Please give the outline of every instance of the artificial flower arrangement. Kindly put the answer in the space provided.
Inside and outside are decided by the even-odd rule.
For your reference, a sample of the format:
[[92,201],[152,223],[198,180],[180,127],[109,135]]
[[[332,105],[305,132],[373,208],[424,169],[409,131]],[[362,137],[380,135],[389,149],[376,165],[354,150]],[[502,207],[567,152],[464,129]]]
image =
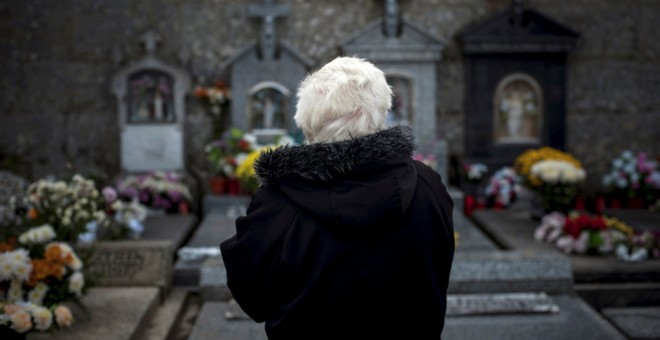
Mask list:
[[479,183],[483,180],[485,176],[488,171],[488,167],[484,164],[480,163],[463,163],[462,170],[461,174],[463,179],[467,182],[474,183]]
[[660,197],[660,169],[657,162],[649,159],[645,153],[639,152],[636,156],[630,151],[624,151],[621,155],[612,161],[612,170],[604,176],[602,180],[603,185],[613,193],[625,199],[639,198],[645,201],[650,205]]
[[492,206],[501,206],[505,207],[512,203],[518,196],[521,190],[520,184],[521,180],[512,167],[503,167],[497,171],[489,178],[488,183],[484,191],[485,194]]
[[534,231],[534,239],[538,242],[549,242],[568,254],[613,254],[623,261],[640,261],[649,258],[660,258],[660,234],[654,234],[650,231],[636,232],[632,227],[621,221],[612,217],[593,215],[582,212],[573,212],[567,215],[559,212],[553,212],[542,217],[540,226]]
[[129,175],[119,180],[117,184],[117,192],[120,200],[130,202],[136,200],[140,203],[155,211],[163,211],[169,213],[188,213],[192,195],[188,188],[183,182],[181,176],[173,172],[156,171],[140,175]]
[[557,211],[566,212],[570,209],[578,193],[579,185],[585,181],[586,174],[580,162],[571,155],[567,153],[548,147],[528,150],[516,158],[514,165],[517,173],[521,175],[525,184],[531,189],[539,193],[542,201],[542,207],[545,212]]
[[224,127],[223,116],[228,109],[231,98],[231,93],[228,87],[222,81],[218,81],[212,86],[207,87],[203,86],[197,86],[194,91],[195,97],[203,101],[208,108],[206,108],[212,120],[213,128],[213,137],[218,138],[222,133]]

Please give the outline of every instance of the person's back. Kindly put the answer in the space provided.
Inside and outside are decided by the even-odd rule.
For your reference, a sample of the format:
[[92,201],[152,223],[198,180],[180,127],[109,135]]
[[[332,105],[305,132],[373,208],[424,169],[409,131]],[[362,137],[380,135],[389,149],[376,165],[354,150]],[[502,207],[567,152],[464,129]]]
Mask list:
[[[372,73],[374,66],[355,58],[339,58],[309,77],[302,85],[296,119],[312,144],[281,148],[262,154],[255,167],[263,185],[253,197],[246,216],[237,220],[237,235],[222,244],[222,254],[227,270],[229,288],[245,312],[257,321],[266,321],[266,331],[270,339],[439,339],[444,324],[447,285],[454,251],[452,220],[452,202],[437,173],[410,158],[415,146],[412,131],[406,127],[383,128],[383,123],[371,116],[365,121],[343,121],[346,131],[319,131],[345,115],[332,115],[322,111],[334,106],[319,100],[318,96],[340,96],[349,109],[355,106],[333,88],[344,84],[351,91],[374,93],[378,99],[385,96],[377,91],[383,74],[377,72],[361,77],[359,73],[365,67]],[[329,87],[325,83],[338,72],[347,79],[333,80]],[[360,128],[369,125],[369,120],[375,120],[374,130]],[[375,113],[385,115],[386,110],[378,106]],[[315,120],[320,115],[333,121]],[[362,97],[356,99],[360,104],[366,101]]]

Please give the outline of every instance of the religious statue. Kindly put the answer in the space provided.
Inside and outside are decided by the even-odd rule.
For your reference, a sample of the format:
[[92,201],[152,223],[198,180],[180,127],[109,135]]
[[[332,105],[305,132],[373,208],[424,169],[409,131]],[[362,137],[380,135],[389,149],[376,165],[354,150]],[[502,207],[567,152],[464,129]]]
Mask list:
[[536,83],[531,77],[524,75],[513,75],[502,80],[497,88],[495,102],[495,140],[501,142],[526,142],[537,141],[539,137],[539,126],[541,109],[540,100],[541,96],[540,89]]

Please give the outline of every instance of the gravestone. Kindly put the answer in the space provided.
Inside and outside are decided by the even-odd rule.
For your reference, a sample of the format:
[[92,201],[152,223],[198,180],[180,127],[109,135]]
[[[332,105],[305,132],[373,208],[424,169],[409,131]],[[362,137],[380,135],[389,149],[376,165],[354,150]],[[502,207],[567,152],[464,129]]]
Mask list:
[[483,163],[494,169],[511,164],[517,155],[529,148],[547,146],[564,149],[565,128],[566,54],[574,48],[578,37],[577,33],[533,10],[524,8],[521,0],[514,0],[513,5],[492,17],[474,24],[459,34],[465,58],[465,156],[468,161]]
[[437,133],[436,102],[436,64],[440,60],[444,44],[408,20],[401,18],[396,0],[386,0],[384,17],[373,22],[363,29],[350,36],[341,46],[345,55],[362,57],[377,65],[386,75],[394,94],[392,110],[388,114],[388,121],[391,125],[404,124],[412,127],[419,147],[418,151],[425,156],[429,154],[435,155],[438,171],[446,182],[447,178],[447,157],[448,149],[445,141],[440,140]]
[[164,292],[168,290],[171,284],[173,259],[172,243],[168,241],[115,241],[111,242],[102,242],[89,246],[84,246],[79,248],[83,255],[90,249],[91,255],[84,269],[86,275],[94,279],[99,286],[156,286],[161,288]]
[[190,88],[190,76],[186,71],[171,65],[157,57],[155,53],[160,37],[149,31],[142,38],[147,54],[142,58],[122,68],[112,78],[112,91],[118,100],[118,117],[121,136],[121,167],[123,171],[135,172],[159,170],[170,171],[182,171],[185,167],[184,146],[185,96]]
[[288,16],[290,6],[276,4],[274,0],[264,0],[264,4],[253,4],[248,7],[248,16],[260,19],[262,23],[259,41],[246,46],[222,65],[224,69],[232,68],[230,74],[232,90],[231,125],[246,131],[253,131],[261,143],[268,143],[276,137],[285,133],[301,135],[293,120],[296,104],[295,91],[305,76],[308,68],[312,65],[312,61],[286,42],[278,40],[276,32],[276,19]]

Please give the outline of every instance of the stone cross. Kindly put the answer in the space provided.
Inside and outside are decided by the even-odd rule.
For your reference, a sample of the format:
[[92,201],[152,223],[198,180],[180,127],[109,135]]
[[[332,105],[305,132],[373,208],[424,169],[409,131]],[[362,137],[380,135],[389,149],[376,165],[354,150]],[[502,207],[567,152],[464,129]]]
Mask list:
[[522,18],[524,10],[523,1],[524,0],[513,0],[513,22],[514,26],[521,26],[522,24]]
[[142,42],[143,43],[148,54],[150,55],[154,54],[155,51],[157,47],[157,44],[160,42],[161,38],[160,36],[152,31],[148,31],[148,32],[144,34],[141,38]]
[[385,17],[384,21],[385,25],[385,33],[386,37],[396,37],[397,35],[399,23],[398,2],[397,0],[385,0]]
[[262,18],[262,29],[260,39],[260,46],[259,46],[261,55],[264,60],[271,60],[275,59],[276,46],[277,42],[275,20],[279,17],[286,17],[289,12],[289,5],[279,5],[275,3],[275,0],[264,0],[264,3],[260,5],[250,5],[248,8],[248,16],[253,17]]

